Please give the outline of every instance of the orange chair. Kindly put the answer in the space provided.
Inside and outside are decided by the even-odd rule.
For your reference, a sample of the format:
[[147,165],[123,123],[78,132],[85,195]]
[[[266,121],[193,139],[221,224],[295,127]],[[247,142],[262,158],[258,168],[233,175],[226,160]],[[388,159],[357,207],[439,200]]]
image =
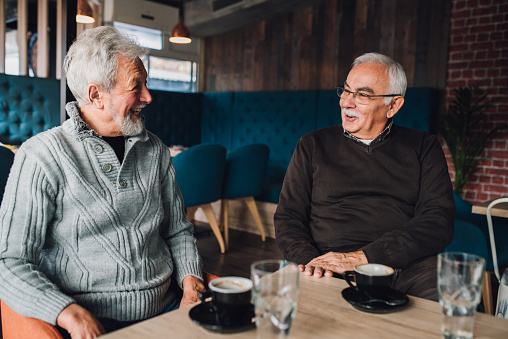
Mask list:
[[[31,339],[35,338],[40,339],[63,339],[63,337],[55,327],[48,323],[38,319],[21,316],[15,312],[2,301],[0,301],[1,305],[1,315],[3,339]],[[212,274],[204,272],[205,284],[219,277]]]

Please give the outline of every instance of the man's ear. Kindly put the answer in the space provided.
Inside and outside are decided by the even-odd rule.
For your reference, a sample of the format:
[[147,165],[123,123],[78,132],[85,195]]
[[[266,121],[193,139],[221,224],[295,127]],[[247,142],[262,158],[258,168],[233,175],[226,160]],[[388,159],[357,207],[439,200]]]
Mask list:
[[387,118],[392,118],[399,110],[403,105],[404,103],[404,97],[400,96],[395,96],[397,97],[394,97],[389,105],[389,109],[387,113]]
[[98,108],[102,109],[104,107],[103,98],[103,92],[100,86],[96,84],[89,84],[87,89],[88,91],[88,97],[91,104]]

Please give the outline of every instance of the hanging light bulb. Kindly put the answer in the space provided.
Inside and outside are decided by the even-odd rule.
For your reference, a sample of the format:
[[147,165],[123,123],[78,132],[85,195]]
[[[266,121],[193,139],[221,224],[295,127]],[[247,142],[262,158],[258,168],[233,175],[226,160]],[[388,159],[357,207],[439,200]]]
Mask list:
[[191,41],[190,35],[189,31],[183,22],[183,5],[182,5],[179,10],[179,19],[177,24],[173,29],[171,33],[171,38],[170,36],[169,41],[173,43],[186,44],[190,43]]
[[84,23],[86,24],[95,22],[95,20],[93,17],[93,12],[87,0],[78,0],[77,3],[77,7],[76,22],[80,23]]

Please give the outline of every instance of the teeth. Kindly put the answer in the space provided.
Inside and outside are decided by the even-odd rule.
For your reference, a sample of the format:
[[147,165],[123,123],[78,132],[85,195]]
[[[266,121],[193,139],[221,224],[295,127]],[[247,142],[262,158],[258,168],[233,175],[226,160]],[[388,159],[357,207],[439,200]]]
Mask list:
[[131,109],[131,113],[135,115],[139,115],[142,109],[142,107],[138,107],[140,108],[135,108]]

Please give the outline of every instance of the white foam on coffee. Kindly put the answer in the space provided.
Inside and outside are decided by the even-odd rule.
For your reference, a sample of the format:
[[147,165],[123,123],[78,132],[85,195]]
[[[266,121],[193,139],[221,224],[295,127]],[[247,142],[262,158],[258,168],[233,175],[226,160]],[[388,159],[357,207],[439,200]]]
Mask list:
[[381,276],[390,275],[394,273],[394,272],[393,268],[384,265],[378,264],[365,264],[367,265],[362,265],[355,267],[355,270],[360,273],[373,276]]
[[252,288],[252,281],[246,278],[236,277],[224,277],[213,280],[209,284],[210,289],[224,293],[236,293],[248,291]]

